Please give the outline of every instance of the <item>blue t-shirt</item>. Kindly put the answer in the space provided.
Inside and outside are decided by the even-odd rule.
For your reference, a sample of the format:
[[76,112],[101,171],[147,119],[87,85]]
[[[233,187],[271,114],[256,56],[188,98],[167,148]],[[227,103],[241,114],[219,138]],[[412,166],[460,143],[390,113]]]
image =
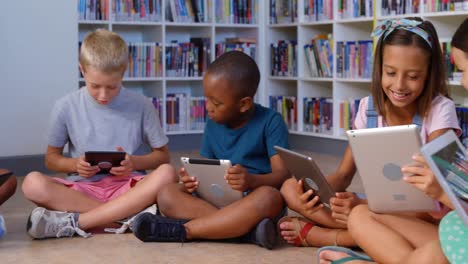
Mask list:
[[249,173],[256,174],[266,174],[271,173],[270,157],[276,154],[275,145],[286,148],[289,148],[288,139],[288,130],[281,115],[275,111],[257,104],[255,104],[254,114],[247,124],[240,128],[232,129],[223,124],[218,124],[211,120],[208,120],[204,130],[202,146],[200,152],[203,157],[214,159],[227,159],[231,161],[232,165],[239,164],[245,167]]

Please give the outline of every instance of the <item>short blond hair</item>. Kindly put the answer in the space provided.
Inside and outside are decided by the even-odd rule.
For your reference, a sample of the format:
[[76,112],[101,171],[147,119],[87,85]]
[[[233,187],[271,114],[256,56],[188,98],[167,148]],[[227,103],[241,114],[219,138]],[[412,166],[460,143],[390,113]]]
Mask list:
[[124,40],[117,34],[104,29],[98,29],[87,34],[81,46],[79,58],[80,63],[84,71],[90,67],[103,72],[108,73],[120,72],[123,74],[127,68],[128,62],[128,47]]

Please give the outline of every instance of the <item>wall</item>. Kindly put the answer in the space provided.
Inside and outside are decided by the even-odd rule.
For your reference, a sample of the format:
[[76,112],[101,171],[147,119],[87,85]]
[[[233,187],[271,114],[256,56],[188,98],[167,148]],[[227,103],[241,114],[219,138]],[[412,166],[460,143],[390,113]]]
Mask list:
[[44,153],[46,148],[46,133],[49,114],[54,102],[60,97],[76,88],[78,84],[77,53],[78,37],[76,19],[69,19],[76,16],[76,1],[50,0],[25,0],[21,1],[2,1],[1,7],[0,26],[0,96],[1,100],[0,113],[0,157],[32,155]]

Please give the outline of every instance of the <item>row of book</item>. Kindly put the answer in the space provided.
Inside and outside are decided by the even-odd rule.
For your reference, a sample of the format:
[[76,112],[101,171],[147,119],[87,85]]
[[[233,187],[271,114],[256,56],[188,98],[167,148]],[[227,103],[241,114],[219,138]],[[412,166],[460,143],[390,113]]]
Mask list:
[[193,97],[187,94],[183,93],[176,93],[172,94],[167,94],[166,99],[166,131],[171,131],[203,130],[206,123],[207,118],[206,111],[206,101],[205,97]]
[[258,0],[215,0],[215,16],[218,23],[243,24],[257,24],[257,19],[256,15],[258,12]]
[[166,19],[167,21],[183,23],[189,23],[198,22],[202,23],[210,21],[209,16],[209,11],[211,7],[212,1],[208,0],[169,0],[166,6]]
[[78,19],[81,20],[108,20],[109,8],[109,0],[78,0]]
[[468,147],[468,106],[458,106],[456,109],[458,119],[460,127],[462,130],[461,140],[463,144],[467,149]]
[[336,52],[337,60],[337,78],[371,78],[372,73],[373,55],[373,40],[362,40],[360,41],[337,42]]
[[420,0],[382,0],[381,5],[381,15],[384,16],[393,16],[397,15],[414,14],[419,13],[420,4]]
[[340,19],[347,19],[363,17],[373,17],[373,1],[371,0],[338,0],[337,6],[337,17]]
[[424,3],[424,8],[422,9],[426,12],[434,12],[455,11],[468,11],[468,1],[466,0],[424,0],[423,5]]
[[163,53],[162,46],[158,43],[148,43],[128,43],[129,55],[129,61],[128,68],[124,76],[133,78],[138,77],[162,77],[163,61]]
[[448,80],[458,82],[461,80],[462,76],[462,72],[458,69],[454,63],[451,52],[452,48],[450,42],[441,42],[441,45],[443,53],[443,56],[446,66]]
[[333,99],[326,97],[303,97],[303,121],[304,126],[303,130],[307,132],[319,133],[326,134],[333,134]]
[[270,0],[270,24],[282,24],[293,23],[297,22],[298,18],[297,10],[298,0]]
[[359,108],[360,98],[358,99],[350,98],[346,100],[341,100],[339,103],[339,134],[343,136],[346,135],[346,131],[349,130],[353,129],[354,122]]
[[112,0],[112,12],[111,16],[112,20],[117,21],[137,21],[160,22],[162,19],[162,9],[161,0]]
[[333,77],[333,60],[331,44],[332,43],[332,39],[331,35],[319,35],[313,39],[312,38],[311,44],[304,45],[305,60],[308,67],[309,71],[311,77]]
[[272,76],[293,77],[297,76],[297,42],[294,40],[279,40],[277,44],[270,44],[271,62],[271,72]]
[[[304,17],[305,21],[309,22],[318,21],[323,21],[332,20],[333,18],[333,1],[331,0],[305,0],[304,3]],[[341,1],[343,0],[338,0]]]
[[215,52],[216,58],[223,54],[223,53],[228,52],[234,50],[241,51],[253,58],[255,61],[256,57],[256,41],[255,39],[245,38],[226,38],[224,42],[217,43],[215,46]]
[[289,130],[297,130],[297,100],[295,96],[279,95],[277,96],[269,96],[269,108],[275,110],[281,114]]
[[211,55],[210,38],[191,38],[190,42],[180,43],[176,40],[171,42],[166,48],[166,77],[194,77],[203,76],[203,75],[211,61]]

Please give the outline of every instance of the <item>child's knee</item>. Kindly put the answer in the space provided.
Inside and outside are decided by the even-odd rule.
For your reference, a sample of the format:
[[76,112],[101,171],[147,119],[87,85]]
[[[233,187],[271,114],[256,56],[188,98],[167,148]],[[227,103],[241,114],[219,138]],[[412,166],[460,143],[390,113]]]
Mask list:
[[157,179],[161,180],[165,183],[177,183],[179,180],[178,176],[174,167],[169,164],[162,164],[148,176],[153,177]]
[[256,192],[257,192],[255,204],[257,211],[268,215],[272,212],[276,213],[277,210],[281,210],[283,207],[284,202],[280,192],[276,189],[272,187],[268,186],[262,186],[258,188],[257,187]]
[[176,183],[169,183],[171,184],[164,185],[159,192],[157,198],[157,202],[158,206],[162,212],[166,212],[172,208],[174,203],[178,201],[176,196],[182,192],[181,187],[181,185]]
[[348,218],[348,229],[356,230],[356,228],[362,226],[364,220],[370,217],[370,212],[367,205],[356,205],[351,211]]
[[46,183],[43,175],[39,172],[33,171],[26,175],[23,181],[22,186],[22,190],[26,198],[30,200],[35,200],[40,196],[45,192],[41,191],[45,189],[45,187]]

